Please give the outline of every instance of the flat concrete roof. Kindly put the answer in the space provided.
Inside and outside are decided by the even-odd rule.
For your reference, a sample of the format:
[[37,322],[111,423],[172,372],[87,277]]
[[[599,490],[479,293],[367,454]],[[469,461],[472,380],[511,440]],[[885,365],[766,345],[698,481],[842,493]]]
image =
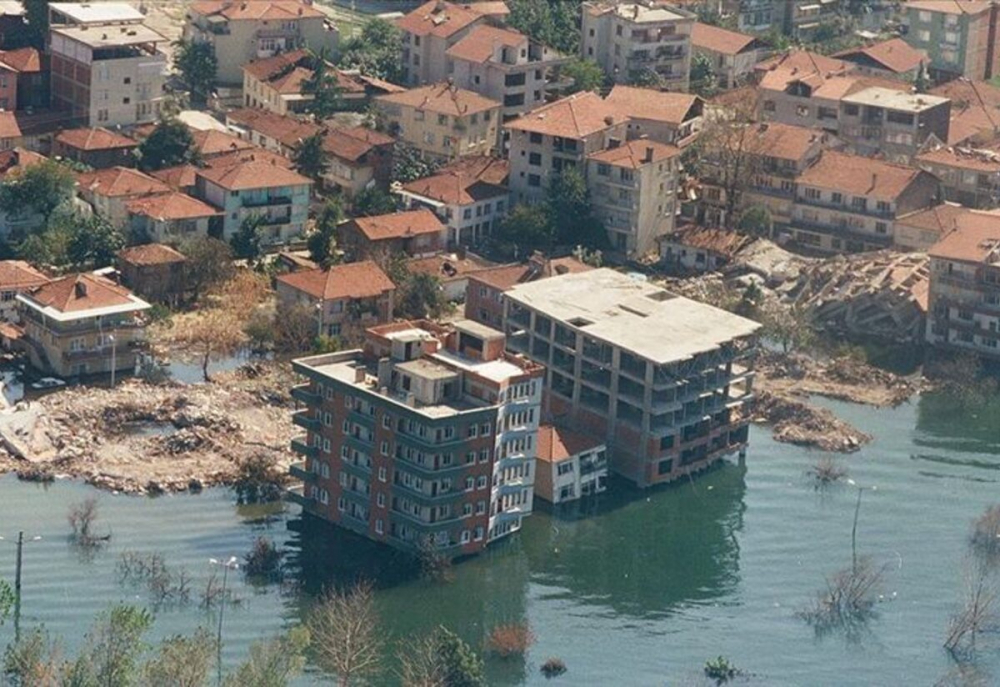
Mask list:
[[467,319],[462,319],[451,323],[454,328],[458,331],[467,333],[475,336],[487,341],[496,339],[504,336],[502,332],[475,321]]
[[753,334],[761,327],[758,323],[723,310],[676,295],[647,282],[639,281],[610,269],[604,268],[580,273],[568,274],[517,285],[505,294],[506,298],[535,310],[571,328],[658,364],[680,361],[717,348],[730,341]]
[[51,3],[48,9],[61,13],[76,23],[83,24],[130,21],[142,21],[145,17],[139,10],[127,3],[109,2],[97,2],[93,3]]
[[455,367],[498,383],[526,374],[525,370],[517,365],[506,360],[500,359],[489,361],[476,360],[464,357],[447,350],[442,350],[431,356],[436,359]]
[[140,24],[129,24],[120,26],[68,26],[52,28],[52,32],[82,43],[92,48],[117,47],[150,43],[166,42],[168,39],[152,29]]
[[395,364],[397,370],[423,379],[436,380],[452,379],[459,376],[459,372],[442,365],[423,358],[419,358],[408,361]]
[[908,93],[881,87],[869,87],[851,95],[842,98],[843,102],[881,107],[889,109],[916,112],[920,112],[942,104],[948,102],[948,98],[924,94]]
[[616,6],[614,11],[621,17],[640,23],[670,21],[688,18],[688,16],[681,14],[674,8],[668,8],[663,6],[651,7],[636,3],[624,3]]

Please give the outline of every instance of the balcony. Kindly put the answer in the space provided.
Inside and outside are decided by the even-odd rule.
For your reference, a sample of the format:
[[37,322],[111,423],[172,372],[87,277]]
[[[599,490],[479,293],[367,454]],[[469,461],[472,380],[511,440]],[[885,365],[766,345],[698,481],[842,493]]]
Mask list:
[[314,432],[319,431],[321,425],[320,421],[313,416],[309,410],[304,410],[292,414],[292,420],[295,425]]
[[308,405],[318,405],[321,401],[320,395],[314,392],[310,391],[310,385],[306,384],[293,387],[291,393],[292,398]]
[[318,479],[318,475],[315,473],[306,469],[306,464],[305,461],[291,464],[289,468],[289,473],[293,478],[301,480],[306,483],[315,483]]
[[246,197],[242,197],[242,204],[244,208],[250,208],[289,205],[293,204],[290,196],[269,196],[264,198]]
[[324,518],[323,505],[305,494],[305,486],[299,485],[285,491],[285,500],[297,504],[302,507],[303,511]]
[[292,439],[290,443],[291,450],[296,453],[308,457],[315,457],[318,453],[320,449],[316,446],[312,446],[300,439]]

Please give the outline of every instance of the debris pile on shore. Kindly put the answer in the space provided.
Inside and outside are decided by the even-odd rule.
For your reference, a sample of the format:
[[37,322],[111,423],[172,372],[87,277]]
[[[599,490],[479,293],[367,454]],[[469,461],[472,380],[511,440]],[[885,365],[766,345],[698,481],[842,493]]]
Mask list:
[[776,395],[762,390],[758,395],[754,420],[771,425],[774,437],[777,441],[829,451],[849,453],[856,451],[871,440],[871,436],[858,430],[835,416],[832,412],[786,396]]

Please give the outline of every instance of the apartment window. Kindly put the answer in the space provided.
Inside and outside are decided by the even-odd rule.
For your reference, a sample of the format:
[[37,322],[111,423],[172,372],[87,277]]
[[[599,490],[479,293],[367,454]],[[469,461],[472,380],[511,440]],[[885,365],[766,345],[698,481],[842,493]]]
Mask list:
[[130,97],[124,97],[123,100],[123,104],[130,104]]
[[862,210],[862,211],[867,209],[867,199],[863,197],[852,197],[852,207],[858,210]]
[[473,491],[475,484],[475,478],[471,476],[467,476],[465,482],[465,491]]
[[474,424],[470,424],[467,429],[467,436],[470,438],[474,438],[478,436],[478,426]]
[[533,144],[541,144],[543,141],[543,137],[541,133],[532,132],[529,136],[529,141]]
[[472,209],[470,208],[466,208],[463,212],[463,219],[466,220],[470,220],[472,217]]
[[439,114],[437,120],[438,125],[443,126],[447,126],[448,124],[448,117],[447,115]]
[[101,122],[105,122],[109,120],[108,110],[104,109],[100,109],[102,110],[98,110],[98,114],[97,119]]
[[930,31],[925,29],[920,29],[917,33],[919,41],[923,43],[927,43],[930,42]]
[[382,519],[377,519],[375,525],[375,529],[377,534],[384,534],[384,524]]
[[626,182],[631,182],[634,178],[634,174],[633,170],[627,169],[620,169],[620,175],[621,181]]
[[672,470],[672,459],[667,459],[659,462],[658,465],[658,475],[664,475],[669,474]]
[[489,457],[490,453],[489,449],[482,449],[480,452],[480,463],[485,463],[489,461]]
[[764,111],[769,112],[774,112],[776,108],[774,100],[764,100],[763,107]]
[[622,36],[623,34],[623,28],[621,25],[617,25],[616,28],[616,35],[618,36]]
[[487,477],[484,475],[480,475],[477,481],[477,488],[481,490],[487,488]]
[[127,85],[131,84],[131,77],[124,77],[123,82],[126,86]]
[[821,198],[821,194],[819,190],[814,188],[807,188],[804,190],[804,194],[807,199],[814,200],[818,200]]
[[343,445],[341,449],[341,458],[346,460],[349,456],[349,450],[347,446]]
[[600,176],[610,176],[610,172],[611,168],[609,164],[603,163],[599,163],[597,167],[597,174]]
[[542,162],[542,158],[540,153],[533,152],[529,154],[529,165],[536,166],[541,166]]
[[565,461],[557,465],[557,474],[561,476],[572,473],[574,471],[574,467],[572,461]]
[[462,530],[460,537],[460,542],[463,544],[467,544],[470,540],[470,532],[467,530]]
[[921,23],[931,23],[932,19],[932,14],[928,11],[918,11],[918,18]]
[[481,435],[485,437],[490,435],[491,431],[491,427],[490,423],[483,423],[481,427]]
[[541,183],[541,177],[536,174],[529,174],[527,178],[528,180],[528,185],[531,187],[540,187]]
[[796,107],[796,113],[798,117],[806,118],[810,116],[810,110],[808,106],[801,105]]
[[326,454],[331,452],[331,443],[329,439],[324,439],[323,442],[323,450]]
[[843,204],[843,195],[838,192],[832,192],[831,199],[833,203],[838,205]]
[[377,495],[376,502],[378,507],[385,507],[385,495],[380,491]]
[[879,213],[883,213],[887,213],[886,214],[890,212],[890,203],[883,201],[878,201],[876,206]]
[[435,143],[435,135],[431,132],[425,132],[423,138],[424,143],[432,145]]
[[382,424],[383,428],[387,429],[391,429],[392,420],[391,416],[387,413],[383,413],[382,418]]
[[378,477],[379,481],[383,482],[387,482],[387,471],[385,467],[379,467],[378,472]]
[[887,224],[884,222],[876,222],[875,227],[877,233],[883,235],[887,233]]

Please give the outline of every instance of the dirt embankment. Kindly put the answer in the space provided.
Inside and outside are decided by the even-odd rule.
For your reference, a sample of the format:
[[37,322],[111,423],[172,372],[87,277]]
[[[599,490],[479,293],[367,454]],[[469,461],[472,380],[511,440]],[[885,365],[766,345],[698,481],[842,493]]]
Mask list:
[[10,450],[0,461],[0,472],[17,471],[22,474],[71,476],[102,488],[133,493],[152,493],[182,491],[231,482],[241,461],[255,453],[264,453],[285,469],[294,459],[287,444],[295,432],[291,420],[289,389],[293,381],[287,364],[242,368],[236,372],[218,376],[213,383],[201,385],[151,385],[133,378],[112,389],[79,387],[63,390],[0,415],[0,429]]

